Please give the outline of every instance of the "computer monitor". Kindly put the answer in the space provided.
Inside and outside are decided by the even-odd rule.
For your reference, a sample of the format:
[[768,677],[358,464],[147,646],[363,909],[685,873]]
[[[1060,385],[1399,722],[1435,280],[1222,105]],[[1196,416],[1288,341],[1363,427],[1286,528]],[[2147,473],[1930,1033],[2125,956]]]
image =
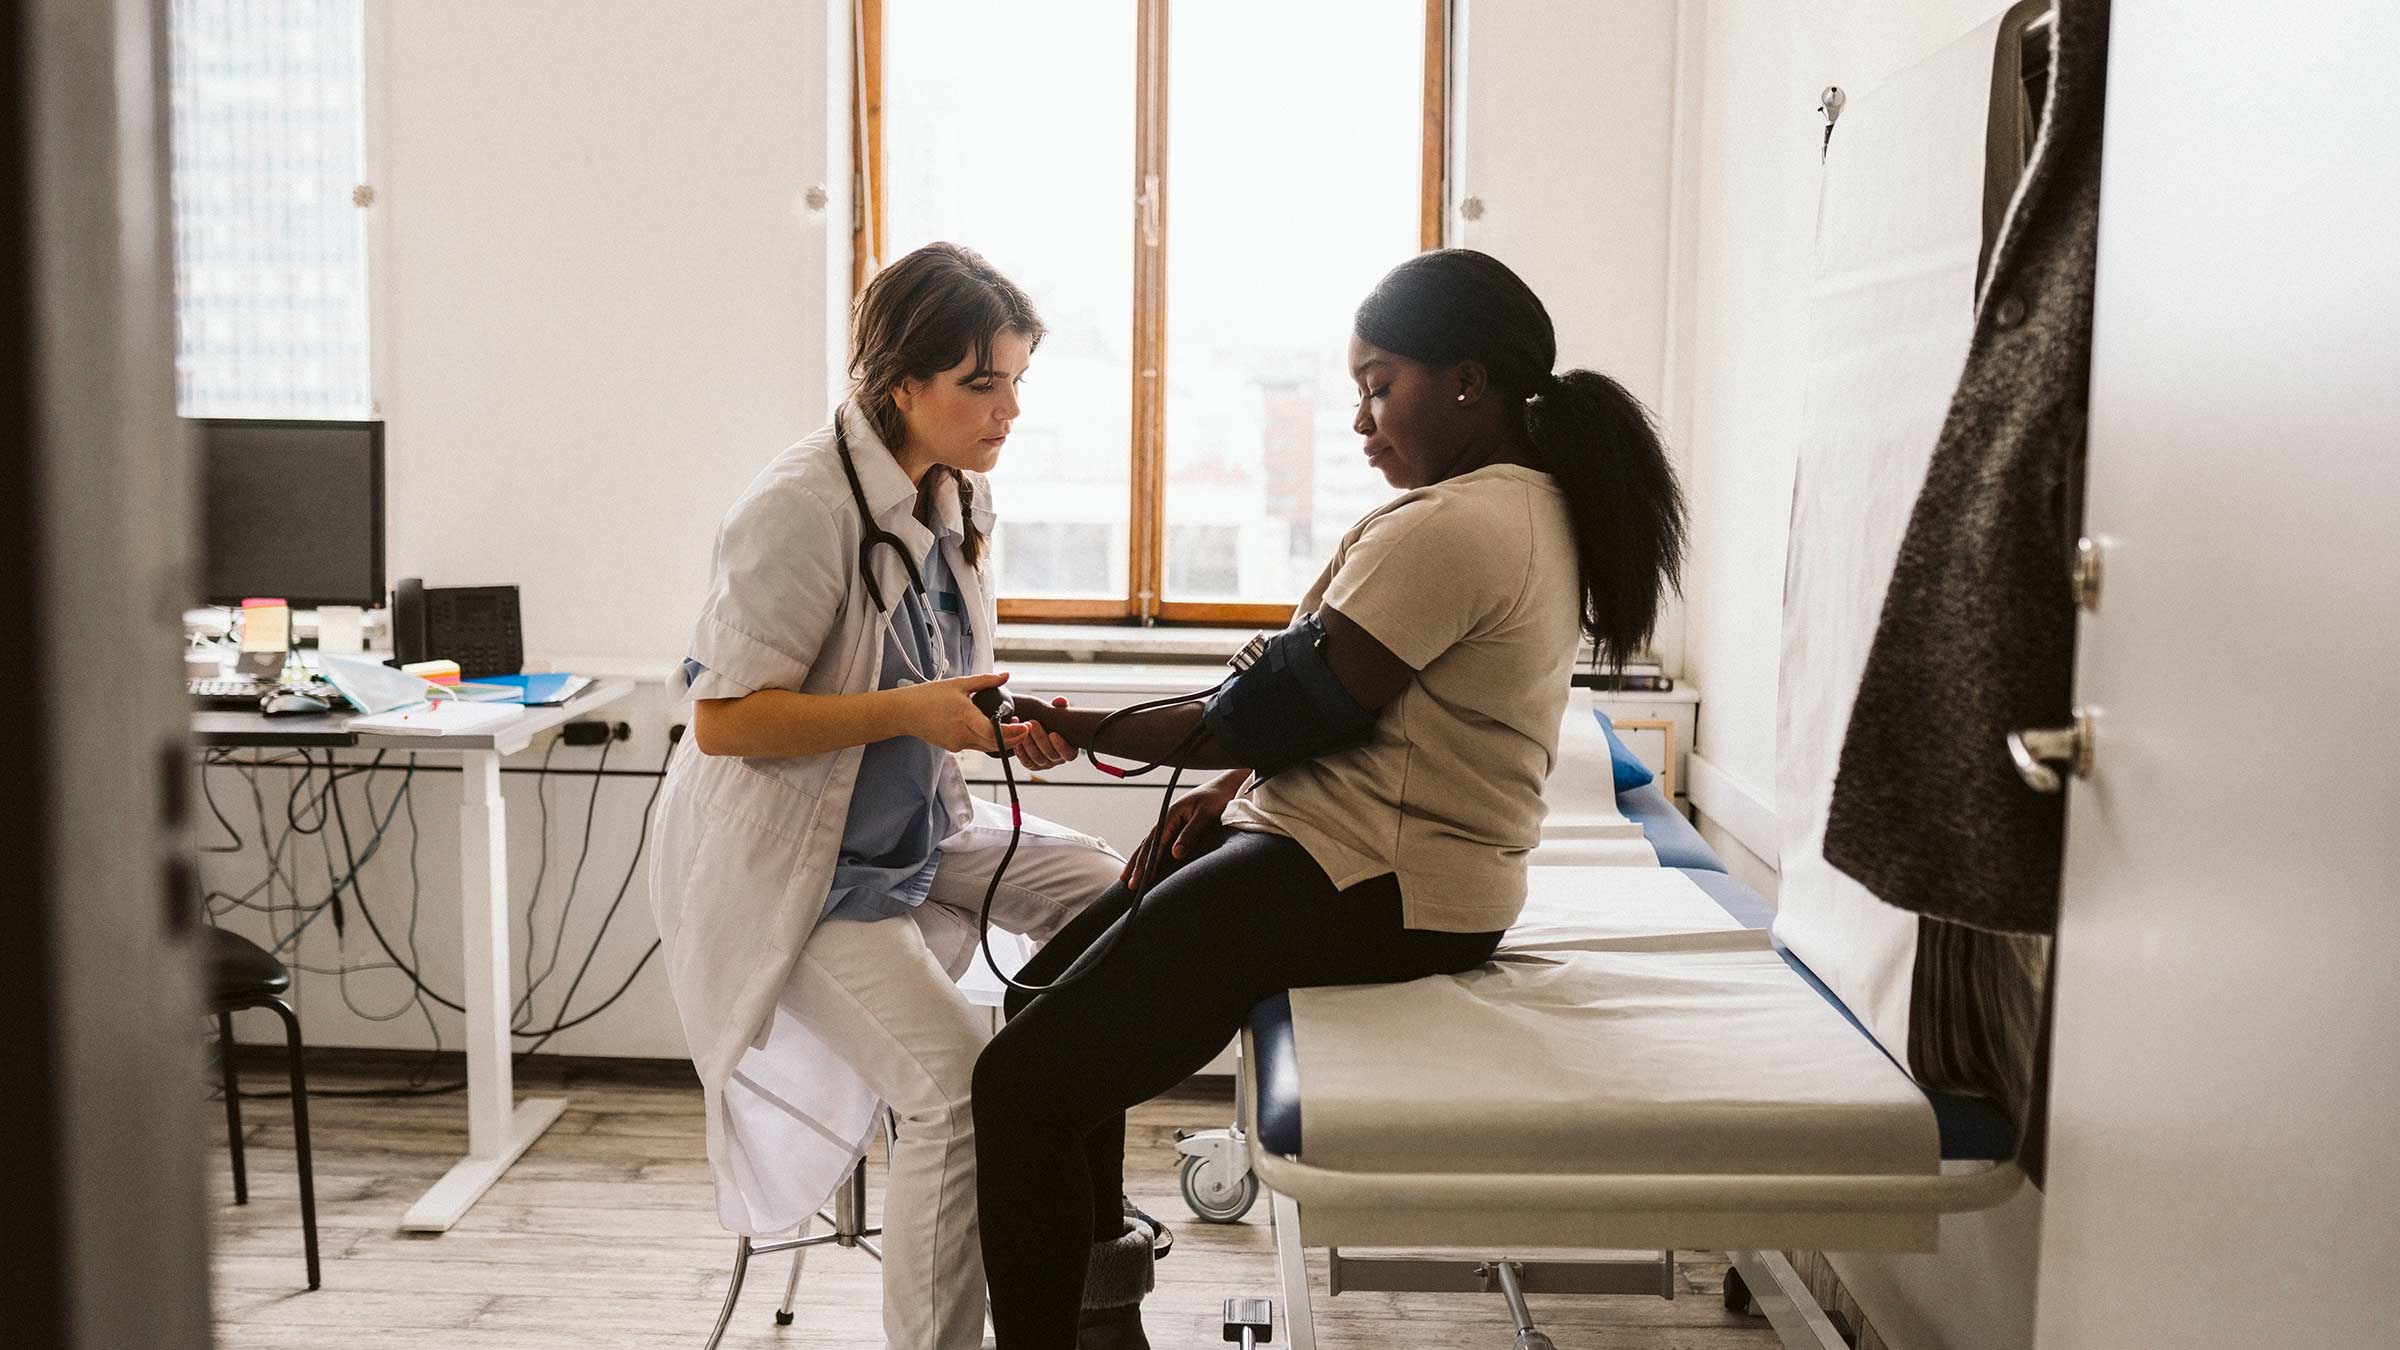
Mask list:
[[202,461],[204,599],[211,604],[236,605],[249,596],[282,597],[298,608],[340,604],[372,607],[385,601],[384,425],[381,421],[197,420]]

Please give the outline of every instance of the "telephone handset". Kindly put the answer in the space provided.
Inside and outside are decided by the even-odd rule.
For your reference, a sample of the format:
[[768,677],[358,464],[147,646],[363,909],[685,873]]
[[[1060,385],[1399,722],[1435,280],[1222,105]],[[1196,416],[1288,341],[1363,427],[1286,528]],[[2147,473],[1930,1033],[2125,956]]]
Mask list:
[[461,678],[469,680],[522,673],[524,663],[519,594],[517,586],[427,588],[418,577],[402,578],[395,585],[391,615],[395,664],[404,666],[418,661],[447,659],[459,664]]
[[393,666],[403,666],[426,660],[425,591],[421,578],[405,577],[397,580],[393,591],[390,618],[392,632]]

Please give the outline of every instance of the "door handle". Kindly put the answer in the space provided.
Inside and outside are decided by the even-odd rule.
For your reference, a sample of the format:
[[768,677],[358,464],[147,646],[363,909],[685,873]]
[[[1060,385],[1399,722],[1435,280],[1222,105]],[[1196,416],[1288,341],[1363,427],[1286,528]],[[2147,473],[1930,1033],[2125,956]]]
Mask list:
[[2064,781],[2053,765],[2065,765],[2077,779],[2089,778],[2092,767],[2094,720],[2091,714],[2079,708],[2074,713],[2074,725],[2063,727],[2025,728],[2007,733],[2006,744],[2017,771],[2028,787],[2037,793],[2054,794],[2062,790]]

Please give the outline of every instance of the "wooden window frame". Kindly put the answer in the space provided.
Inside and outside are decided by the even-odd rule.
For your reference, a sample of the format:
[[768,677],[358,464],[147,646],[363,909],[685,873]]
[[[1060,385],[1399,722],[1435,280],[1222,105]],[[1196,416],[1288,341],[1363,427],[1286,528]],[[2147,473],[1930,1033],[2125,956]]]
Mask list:
[[[1016,622],[1120,622],[1150,624],[1282,625],[1290,620],[1292,604],[1179,601],[1165,599],[1165,423],[1167,168],[1168,0],[1137,0],[1136,157],[1133,188],[1134,278],[1129,555],[1125,596],[1117,598],[999,598],[999,618]],[[852,125],[853,187],[853,298],[886,250],[882,99],[883,0],[851,0],[858,35]],[[1444,243],[1449,97],[1450,0],[1425,0],[1420,140],[1420,247],[1433,250]]]

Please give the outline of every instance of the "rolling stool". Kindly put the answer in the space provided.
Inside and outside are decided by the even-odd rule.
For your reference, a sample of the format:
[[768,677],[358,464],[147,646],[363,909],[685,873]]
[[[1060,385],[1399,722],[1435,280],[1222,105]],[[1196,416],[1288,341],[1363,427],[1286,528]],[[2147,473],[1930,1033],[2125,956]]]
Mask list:
[[[794,1253],[783,1300],[774,1318],[778,1326],[790,1326],[794,1319],[793,1303],[808,1248],[829,1244],[858,1249],[880,1262],[881,1251],[867,1239],[880,1236],[883,1228],[865,1226],[866,1202],[866,1161],[862,1158],[846,1181],[835,1192],[831,1214],[821,1210],[814,1218],[827,1220],[833,1231],[810,1235],[811,1220],[803,1220],[795,1237],[760,1242],[747,1236],[739,1237],[731,1280],[724,1304],[705,1349],[717,1350],[734,1314],[751,1257],[789,1251]],[[892,1118],[887,1112],[884,1124],[888,1152],[896,1132]]]
[[285,1025],[291,1102],[295,1136],[308,1289],[317,1290],[321,1283],[312,1162],[300,1028],[296,1014],[284,996],[290,987],[290,974],[270,953],[242,937],[213,926],[205,930],[204,944],[209,1006],[218,1024],[220,1060],[236,1205],[247,1204],[246,1171],[237,1078],[233,1058],[232,1012],[254,1008],[272,1008]]

